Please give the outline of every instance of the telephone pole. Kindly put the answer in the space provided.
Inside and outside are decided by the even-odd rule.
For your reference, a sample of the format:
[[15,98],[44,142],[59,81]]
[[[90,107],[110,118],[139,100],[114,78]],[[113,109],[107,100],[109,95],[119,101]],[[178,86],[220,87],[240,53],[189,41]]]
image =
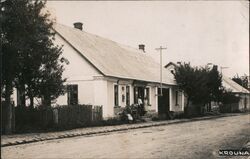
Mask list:
[[155,49],[158,51],[160,51],[160,96],[162,96],[162,50],[166,50],[167,48],[166,46],[165,48],[161,46],[160,47]]

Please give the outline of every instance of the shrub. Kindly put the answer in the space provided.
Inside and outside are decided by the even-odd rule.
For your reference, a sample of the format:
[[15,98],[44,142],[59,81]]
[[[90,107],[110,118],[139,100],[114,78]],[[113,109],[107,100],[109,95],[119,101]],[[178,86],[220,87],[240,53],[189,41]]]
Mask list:
[[133,118],[134,121],[138,119],[139,119],[140,115],[140,111],[141,111],[138,105],[137,104],[133,104],[129,106],[126,106],[122,111],[121,113],[120,111],[120,119],[123,121],[128,121],[128,117],[127,114],[130,114]]
[[240,97],[235,96],[232,92],[224,92],[222,96],[222,103],[225,104],[238,103],[240,101]]
[[122,120],[118,118],[120,117],[112,117],[114,118],[110,118],[108,119],[103,121],[102,125],[116,125],[122,124],[126,123]]

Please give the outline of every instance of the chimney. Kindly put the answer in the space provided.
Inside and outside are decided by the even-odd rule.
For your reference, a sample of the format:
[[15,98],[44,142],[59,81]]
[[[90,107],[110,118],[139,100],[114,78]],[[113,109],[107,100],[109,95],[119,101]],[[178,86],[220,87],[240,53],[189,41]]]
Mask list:
[[145,52],[145,45],[143,44],[139,44],[139,50],[143,50],[141,51]]
[[80,22],[76,22],[72,25],[74,25],[74,28],[81,30],[83,29],[82,25],[84,24]]

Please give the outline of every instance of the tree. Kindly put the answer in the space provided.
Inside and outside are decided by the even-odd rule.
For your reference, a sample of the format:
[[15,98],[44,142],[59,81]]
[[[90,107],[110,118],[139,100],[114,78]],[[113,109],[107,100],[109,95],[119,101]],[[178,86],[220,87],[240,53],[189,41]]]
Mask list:
[[210,97],[209,102],[211,101],[215,101],[218,102],[222,100],[221,98],[222,96],[223,91],[222,84],[222,75],[218,72],[218,68],[215,64],[212,69],[208,72],[208,77],[207,82],[209,83],[207,83],[209,90],[209,95],[210,93],[209,99]]
[[[3,95],[8,108],[7,115],[8,118],[6,126],[6,133],[11,133],[11,112],[10,97],[14,87],[23,88],[26,94],[29,98],[31,102],[30,106],[33,107],[33,97],[42,97],[48,100],[48,101],[57,97],[62,94],[64,89],[63,84],[66,80],[62,78],[62,73],[64,69],[63,66],[65,59],[61,57],[62,49],[60,46],[55,46],[53,42],[55,33],[52,28],[53,21],[49,19],[49,14],[47,13],[42,14],[42,10],[45,6],[45,2],[41,0],[32,1],[30,0],[8,0],[0,3],[2,11],[1,16],[1,22],[2,26],[1,31],[2,53],[1,55],[2,59],[2,74],[3,80],[1,84],[4,88],[4,92]],[[48,91],[43,91],[45,87]]]
[[16,76],[20,69],[17,64],[19,61],[19,59],[21,40],[17,38],[22,36],[22,32],[19,29],[23,27],[20,22],[15,19],[18,13],[17,13],[15,8],[12,6],[14,6],[13,1],[6,1],[1,3],[1,40],[2,48],[1,55],[2,59],[1,64],[2,68],[2,76],[1,74],[2,79],[1,86],[3,89],[2,96],[3,96],[5,100],[6,112],[6,116],[7,116],[5,128],[6,133],[11,133],[12,129],[12,123],[11,125],[12,117],[12,113],[11,98],[10,98],[13,91],[14,83],[16,79]]
[[195,104],[201,104],[202,106],[208,103],[213,100],[217,101],[220,100],[221,94],[221,85],[222,87],[221,80],[221,76],[218,71],[216,66],[214,66],[211,70],[207,67],[193,67],[188,63],[183,63],[174,68],[175,69],[174,76],[180,89],[184,90],[184,91],[187,96],[187,103],[185,111],[186,114],[189,107],[190,100],[191,101]]
[[[62,74],[64,70],[63,65],[60,64],[58,60],[62,53],[61,49],[55,48],[56,47],[51,47],[49,51],[49,52],[53,52],[44,57],[42,62],[42,66],[40,69],[40,76],[38,84],[38,97],[42,98],[43,100],[43,105],[47,107],[51,107],[51,101],[55,99],[59,96],[65,93],[65,88],[63,84],[66,80],[67,79],[62,79]],[[61,58],[60,61],[68,63],[67,59]]]
[[248,89],[248,77],[249,76],[245,75],[240,78],[238,75],[239,74],[236,75],[231,79],[243,87],[247,89]]

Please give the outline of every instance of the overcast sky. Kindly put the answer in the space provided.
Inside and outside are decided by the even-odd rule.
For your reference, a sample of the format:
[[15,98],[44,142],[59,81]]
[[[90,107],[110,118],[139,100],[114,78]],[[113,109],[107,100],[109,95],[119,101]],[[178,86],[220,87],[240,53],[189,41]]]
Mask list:
[[126,1],[122,2],[112,1],[107,2],[95,1],[48,1],[47,6],[57,22],[65,25],[72,26],[74,22],[79,22],[85,23],[83,27],[85,31],[110,39],[117,42],[137,48],[139,43],[145,44],[147,53],[151,54],[159,63],[159,53],[154,49],[160,46],[167,46],[168,49],[163,51],[163,65],[171,61],[175,62],[180,61],[191,62],[192,65],[203,65],[211,63],[230,68],[223,69],[223,73],[231,77],[237,73],[240,75],[249,74],[249,11],[248,2],[230,1],[151,1]]

